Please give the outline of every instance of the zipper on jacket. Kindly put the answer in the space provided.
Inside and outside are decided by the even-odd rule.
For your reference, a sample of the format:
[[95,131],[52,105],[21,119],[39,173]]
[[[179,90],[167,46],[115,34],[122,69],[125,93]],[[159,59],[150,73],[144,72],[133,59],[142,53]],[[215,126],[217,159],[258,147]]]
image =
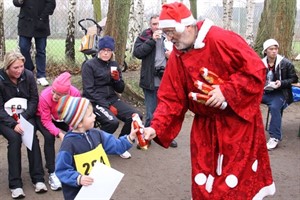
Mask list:
[[87,132],[85,132],[84,135],[87,140],[89,144],[91,149],[93,149],[93,146],[91,141],[88,136]]

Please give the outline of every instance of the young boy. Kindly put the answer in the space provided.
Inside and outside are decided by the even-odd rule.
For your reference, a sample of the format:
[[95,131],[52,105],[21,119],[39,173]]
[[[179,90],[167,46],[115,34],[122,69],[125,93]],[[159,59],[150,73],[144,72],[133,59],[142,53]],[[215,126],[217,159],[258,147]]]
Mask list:
[[66,133],[62,142],[56,161],[56,169],[55,173],[62,183],[62,187],[64,199],[69,200],[74,199],[79,191],[82,185],[86,186],[93,184],[93,179],[88,176],[93,165],[97,160],[109,166],[110,166],[109,161],[106,154],[113,154],[120,155],[130,148],[131,148],[135,138],[137,130],[132,130],[130,134],[122,136],[117,139],[112,135],[98,129],[94,129],[95,115],[93,112],[93,108],[89,100],[85,98],[68,96],[61,97],[57,105],[57,112],[60,119],[63,120],[74,129]]

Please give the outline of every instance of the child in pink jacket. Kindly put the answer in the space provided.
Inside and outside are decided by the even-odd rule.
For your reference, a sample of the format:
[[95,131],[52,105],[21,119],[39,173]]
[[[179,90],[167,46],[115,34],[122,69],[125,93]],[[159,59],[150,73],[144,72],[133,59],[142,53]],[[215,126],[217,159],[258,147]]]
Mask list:
[[64,122],[59,120],[57,113],[55,110],[58,101],[62,96],[67,95],[78,97],[82,96],[81,95],[78,89],[71,85],[71,76],[68,72],[64,72],[57,77],[53,82],[52,85],[44,89],[39,96],[39,100],[37,114],[37,129],[41,132],[44,137],[44,151],[46,163],[46,168],[48,169],[49,177],[49,184],[52,190],[61,190],[61,184],[59,180],[54,173],[55,169],[55,137],[63,139],[64,135],[63,131],[69,131],[69,126]]

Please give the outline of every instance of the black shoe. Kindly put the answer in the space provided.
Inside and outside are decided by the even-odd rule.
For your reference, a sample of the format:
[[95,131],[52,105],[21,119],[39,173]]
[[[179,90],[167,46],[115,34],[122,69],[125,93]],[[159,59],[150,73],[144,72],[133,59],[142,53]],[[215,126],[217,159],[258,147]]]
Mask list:
[[174,140],[173,140],[170,145],[170,147],[175,148],[178,146],[177,142]]
[[[141,150],[141,148],[139,144],[137,144],[136,148],[140,150]],[[151,144],[151,141],[152,140],[148,141],[148,148]]]

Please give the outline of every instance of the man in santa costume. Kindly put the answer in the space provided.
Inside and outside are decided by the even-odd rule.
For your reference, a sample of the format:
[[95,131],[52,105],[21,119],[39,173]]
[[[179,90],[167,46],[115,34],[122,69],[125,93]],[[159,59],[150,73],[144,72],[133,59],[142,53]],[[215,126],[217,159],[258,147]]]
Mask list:
[[[150,127],[145,129],[145,139],[152,139],[162,146],[167,148],[180,131],[187,109],[195,114],[190,137],[191,144],[192,174],[192,200],[198,200],[230,200],[246,200],[251,199],[258,200],[275,193],[275,186],[272,177],[263,124],[260,106],[265,80],[266,69],[257,54],[247,44],[243,38],[236,34],[213,25],[212,21],[207,20],[196,22],[189,10],[182,3],[164,4],[160,15],[159,26],[174,45],[173,51],[170,55],[158,94],[158,104]],[[199,87],[199,83],[209,84],[211,89],[207,92]],[[200,98],[207,97],[205,101]]]

